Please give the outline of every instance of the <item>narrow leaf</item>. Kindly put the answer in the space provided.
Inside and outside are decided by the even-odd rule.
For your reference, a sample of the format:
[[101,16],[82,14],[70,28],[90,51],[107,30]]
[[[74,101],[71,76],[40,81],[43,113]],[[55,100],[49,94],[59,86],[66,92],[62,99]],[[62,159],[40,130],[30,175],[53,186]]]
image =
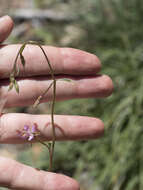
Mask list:
[[39,96],[35,102],[34,101],[33,108],[37,107],[40,103],[40,101],[42,97],[43,96]]
[[20,52],[21,55],[26,45],[26,43],[24,43],[21,47],[19,52]]
[[13,85],[12,81],[9,86],[8,91],[12,90],[13,86]]
[[68,78],[61,78],[63,79],[58,79],[58,81],[62,81],[69,82],[73,82],[73,80]]
[[49,142],[47,143],[49,147],[50,149],[52,145],[52,142]]
[[19,87],[17,81],[15,79],[14,84],[14,86],[17,93],[19,93]]
[[21,52],[20,55],[21,62],[24,68],[25,64],[25,60],[23,55],[22,54]]
[[10,82],[13,83],[14,83],[15,78],[14,77],[13,73],[11,73],[10,76]]

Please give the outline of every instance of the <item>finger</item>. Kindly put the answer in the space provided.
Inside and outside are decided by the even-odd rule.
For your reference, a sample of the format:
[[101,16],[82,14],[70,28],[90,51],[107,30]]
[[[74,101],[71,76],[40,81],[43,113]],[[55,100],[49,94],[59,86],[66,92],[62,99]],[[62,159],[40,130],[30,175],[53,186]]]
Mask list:
[[46,172],[32,168],[32,167],[21,164],[13,160],[7,158],[1,157],[0,158],[0,186],[5,187],[16,190],[16,189],[21,190],[68,190],[79,190],[79,186],[77,182],[73,179],[69,177],[65,176],[61,174],[52,173],[50,172]]
[[8,16],[4,16],[0,18],[0,43],[4,41],[9,35],[11,32],[13,28],[13,24],[14,26],[12,19]]
[[[113,87],[112,81],[111,80],[108,76],[104,75],[98,75],[100,76],[72,77],[72,82],[62,81],[57,81],[56,90],[56,99],[57,101],[61,100],[65,100],[75,98],[86,98],[90,97],[99,98],[108,96],[112,93]],[[43,94],[43,93],[48,87],[52,82],[52,81],[46,78],[38,78],[40,79],[35,78],[35,79],[30,78],[28,79],[23,79],[18,81],[20,91],[18,95],[14,88],[13,90],[8,92],[7,99],[6,107],[23,106],[25,106],[33,104],[39,96]],[[41,102],[45,102],[51,100],[52,100],[53,92],[52,87],[45,95],[42,99]],[[1,94],[6,94],[8,89],[8,87],[5,83],[1,81],[0,95]]]
[[[51,116],[49,115],[38,115],[18,114],[5,114],[1,116],[0,129],[0,143],[20,143],[29,142],[26,140],[21,138],[16,130],[21,131],[24,127],[24,125],[28,125],[30,128],[34,124],[36,124],[40,132],[40,136],[38,136],[38,139],[49,141],[52,140],[53,135],[52,131],[51,122]],[[56,140],[60,141],[63,140],[79,140],[94,139],[99,137],[103,135],[104,130],[104,126],[102,121],[96,118],[79,116],[65,116],[55,115],[54,118],[55,129],[56,135]]]
[[[98,73],[101,67],[101,65],[99,59],[94,55],[80,50],[69,48],[60,48],[49,46],[43,46],[44,49],[50,61],[52,67],[54,71],[54,74],[71,74],[76,75],[81,74],[79,75],[93,74]],[[30,45],[27,45],[25,49],[24,50],[23,55],[26,61],[25,68],[24,70],[23,68],[19,58],[18,64],[22,67],[20,67],[20,72],[19,76],[29,76],[42,75],[46,75],[50,73],[49,71],[49,67],[43,54],[39,47]],[[9,75],[12,69],[14,62],[16,56],[20,47],[20,45],[7,45],[9,46],[4,46],[0,51],[1,62],[0,67],[0,78],[5,78],[9,77]]]

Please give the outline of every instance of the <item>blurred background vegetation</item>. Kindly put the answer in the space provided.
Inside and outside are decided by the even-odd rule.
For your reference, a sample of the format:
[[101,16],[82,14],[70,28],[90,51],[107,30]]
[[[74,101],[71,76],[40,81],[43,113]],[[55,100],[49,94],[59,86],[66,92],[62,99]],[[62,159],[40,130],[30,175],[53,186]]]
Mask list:
[[[30,19],[16,17],[11,10],[11,14],[15,20],[16,24],[15,28],[11,37],[8,41],[12,43],[17,42],[22,42],[29,39],[36,40],[46,44],[61,46],[67,46],[88,51],[95,54],[101,59],[103,67],[102,73],[107,74],[112,78],[115,87],[113,95],[106,99],[87,99],[66,101],[57,103],[56,108],[56,114],[84,115],[101,118],[105,124],[105,132],[104,137],[98,140],[75,142],[61,142],[56,144],[54,164],[54,171],[64,173],[77,179],[81,185],[81,190],[143,190],[143,150],[142,146],[143,138],[142,130],[143,122],[143,1],[141,0],[56,0],[31,0],[32,4],[30,5],[32,9],[52,10],[54,14],[62,14],[63,18],[59,20],[54,17],[43,19],[34,18]],[[45,149],[39,145],[34,145],[32,149],[25,147],[18,147],[22,150],[18,155],[18,159],[24,163],[33,165],[32,164],[34,158],[34,166],[39,167],[43,169],[47,169],[48,158],[48,154]],[[38,110],[42,113],[46,112],[46,106],[41,106]],[[28,111],[27,107],[19,111]],[[21,25],[23,30],[20,30]]]

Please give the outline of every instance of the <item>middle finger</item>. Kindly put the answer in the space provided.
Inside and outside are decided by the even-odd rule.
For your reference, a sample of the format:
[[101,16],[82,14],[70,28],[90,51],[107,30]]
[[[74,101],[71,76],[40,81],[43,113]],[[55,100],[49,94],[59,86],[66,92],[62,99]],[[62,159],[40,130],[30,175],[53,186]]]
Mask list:
[[[72,81],[70,82],[57,80],[56,91],[56,100],[58,101],[62,100],[66,100],[74,98],[85,98],[92,97],[96,98],[105,97],[111,94],[112,93],[113,85],[111,80],[108,76],[104,75],[97,75],[93,76],[69,76],[67,77],[72,79]],[[20,91],[18,95],[14,89],[8,92],[7,97],[6,107],[27,106],[33,104],[39,96],[43,94],[44,92],[52,82],[51,78],[45,77],[38,77],[34,78],[26,78],[18,79],[18,83]],[[6,94],[8,89],[9,82],[5,80],[1,80],[0,89],[0,94]],[[52,98],[52,89],[50,89],[45,95],[42,99],[41,102],[46,102],[51,100]],[[66,77],[66,76],[57,76],[58,79]]]

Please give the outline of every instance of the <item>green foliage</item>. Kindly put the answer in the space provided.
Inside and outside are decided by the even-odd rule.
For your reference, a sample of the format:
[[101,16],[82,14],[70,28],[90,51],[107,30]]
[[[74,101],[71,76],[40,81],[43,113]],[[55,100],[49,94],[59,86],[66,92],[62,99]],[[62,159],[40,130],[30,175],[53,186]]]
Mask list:
[[[75,154],[74,160],[71,161],[79,164],[74,166],[76,169],[75,174],[80,181],[81,177],[81,174],[88,171],[87,181],[92,179],[90,189],[104,189],[108,190],[117,189],[124,190],[143,189],[143,166],[142,161],[143,154],[142,143],[143,137],[142,133],[143,117],[143,55],[143,34],[142,36],[143,27],[141,19],[143,14],[143,2],[137,0],[127,1],[96,1],[92,11],[88,14],[82,15],[81,26],[87,31],[87,35],[83,39],[79,39],[79,45],[84,49],[97,54],[100,58],[102,60],[103,68],[102,72],[110,75],[114,82],[115,89],[113,96],[105,100],[88,100],[75,101],[75,104],[67,102],[68,103],[61,104],[61,108],[68,107],[69,113],[74,114],[97,116],[104,120],[105,126],[105,135],[101,140],[77,143],[72,143],[71,145],[73,150],[71,154]],[[77,160],[75,147],[79,147],[78,154],[79,163]],[[81,112],[81,106],[86,107],[85,112]]]

